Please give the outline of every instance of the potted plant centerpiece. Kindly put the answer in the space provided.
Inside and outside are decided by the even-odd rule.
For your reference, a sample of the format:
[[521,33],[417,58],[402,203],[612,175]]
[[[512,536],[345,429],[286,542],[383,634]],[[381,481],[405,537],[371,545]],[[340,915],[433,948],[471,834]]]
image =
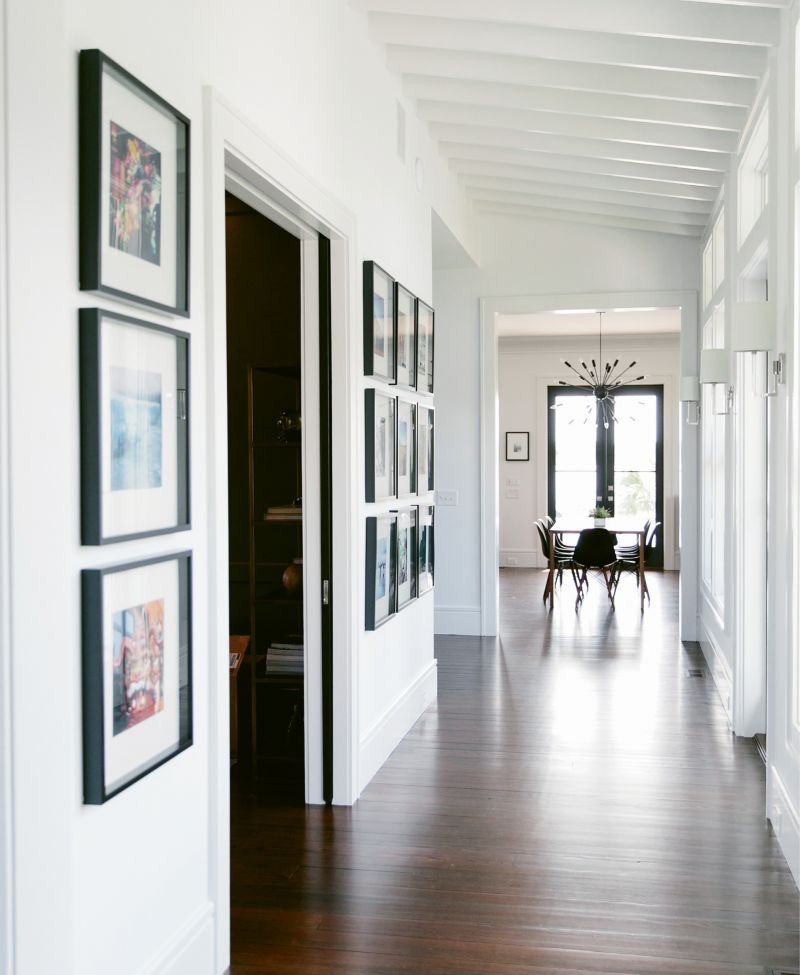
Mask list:
[[600,528],[605,528],[606,519],[612,515],[609,510],[603,506],[598,506],[593,508],[589,511],[588,516],[594,518],[594,526]]

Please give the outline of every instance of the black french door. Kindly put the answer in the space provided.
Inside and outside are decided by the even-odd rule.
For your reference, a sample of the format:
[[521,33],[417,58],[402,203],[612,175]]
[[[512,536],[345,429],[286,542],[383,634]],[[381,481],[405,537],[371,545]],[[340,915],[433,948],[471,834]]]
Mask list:
[[[591,507],[604,505],[613,515],[663,521],[663,385],[636,385],[617,390],[614,396],[614,418],[606,428],[598,414],[597,402],[592,391],[555,386],[548,389],[548,509],[552,518],[585,518]],[[656,547],[648,557],[653,566],[663,566],[663,526],[656,535]]]

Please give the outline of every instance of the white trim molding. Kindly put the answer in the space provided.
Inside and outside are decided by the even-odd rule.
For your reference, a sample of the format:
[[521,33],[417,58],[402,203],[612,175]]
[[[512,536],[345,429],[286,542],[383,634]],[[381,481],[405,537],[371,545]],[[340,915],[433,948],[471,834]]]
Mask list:
[[366,734],[360,748],[359,770],[360,774],[360,791],[368,784],[422,714],[437,699],[437,664],[435,660],[430,662],[420,674],[394,701]]
[[[481,634],[492,636],[497,634],[499,595],[499,432],[498,361],[499,351],[496,320],[497,314],[523,314],[571,309],[636,308],[679,308],[681,313],[680,354],[682,375],[698,375],[698,294],[694,291],[674,292],[628,292],[482,297],[480,303],[481,395],[480,399],[481,555]],[[698,528],[699,438],[695,427],[683,426],[680,449],[680,637],[687,642],[697,640],[698,624]]]
[[481,635],[481,611],[479,606],[436,606],[434,614],[434,631],[436,635],[472,635],[477,636]]
[[14,971],[15,939],[14,904],[13,782],[14,776],[12,742],[11,645],[11,617],[12,613],[11,580],[10,414],[9,403],[10,370],[9,343],[7,203],[8,197],[7,177],[6,76],[8,61],[6,46],[6,0],[0,0],[0,118],[0,975],[10,975]]
[[800,885],[800,812],[791,799],[791,795],[775,765],[770,763],[767,778],[767,815],[792,873],[796,884]]
[[213,943],[214,939],[214,904],[207,902],[197,909],[174,933],[168,942],[138,971],[137,975],[215,975]]
[[[207,512],[209,543],[207,594],[210,645],[228,646],[227,430],[225,217],[223,189],[231,178],[283,226],[301,224],[331,239],[331,276],[332,376],[336,394],[333,398],[333,512],[334,672],[333,703],[334,767],[333,802],[350,805],[357,798],[358,764],[357,674],[354,659],[359,640],[358,607],[354,514],[358,499],[357,451],[353,450],[354,390],[358,388],[357,363],[350,326],[354,297],[359,294],[358,268],[351,256],[355,251],[355,218],[211,87],[204,88],[205,162],[204,210],[207,229],[206,328],[203,337],[207,347],[207,426],[210,475]],[[219,654],[210,661],[209,745],[210,897],[215,905],[215,972],[225,971],[230,961],[230,893],[228,676],[225,655]],[[319,798],[315,788],[309,798]]]
[[705,619],[701,619],[700,624],[699,642],[727,718],[732,728],[732,710],[734,682],[731,668],[715,636],[707,625]]

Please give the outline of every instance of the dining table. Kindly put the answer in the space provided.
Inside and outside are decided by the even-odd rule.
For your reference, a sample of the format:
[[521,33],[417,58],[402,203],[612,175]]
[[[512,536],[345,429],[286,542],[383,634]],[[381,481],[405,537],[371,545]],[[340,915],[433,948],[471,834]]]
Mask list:
[[621,517],[606,518],[603,526],[597,526],[593,518],[577,518],[563,517],[555,521],[548,530],[549,540],[549,570],[543,598],[546,603],[549,596],[550,610],[553,608],[556,567],[555,562],[555,551],[556,539],[566,536],[578,536],[584,529],[602,527],[614,535],[636,536],[638,540],[639,555],[640,609],[644,613],[644,600],[646,595],[649,603],[650,597],[645,575],[645,555],[646,527],[644,521],[636,517]]

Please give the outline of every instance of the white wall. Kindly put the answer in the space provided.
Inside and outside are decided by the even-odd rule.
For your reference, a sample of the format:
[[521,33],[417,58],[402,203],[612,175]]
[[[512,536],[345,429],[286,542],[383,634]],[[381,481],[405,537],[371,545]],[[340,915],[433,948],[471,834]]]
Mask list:
[[[367,39],[364,17],[337,0],[303,0],[290,4],[180,0],[159,6],[157,23],[106,0],[7,0],[8,56],[9,196],[10,450],[12,522],[11,630],[13,698],[15,975],[97,975],[165,972],[198,975],[224,970],[227,951],[219,919],[215,840],[209,825],[212,774],[210,676],[225,648],[207,644],[210,463],[203,422],[208,412],[205,276],[210,272],[202,86],[211,85],[265,137],[353,215],[358,238],[350,242],[351,281],[358,282],[362,258],[376,259],[424,299],[431,300],[430,203],[462,239],[469,234],[465,200],[410,110],[405,164],[395,156],[397,82],[386,73],[381,55]],[[77,291],[77,51],[99,47],[190,117],[192,124],[191,319],[179,323],[192,334],[193,417],[192,445],[193,530],[179,537],[124,543],[101,550],[80,547],[77,310],[82,305],[118,306]],[[194,551],[195,742],[194,746],[101,808],[82,805],[80,666],[80,569],[180,547]],[[361,787],[434,691],[432,599],[424,599],[375,635],[363,635],[363,596],[353,653],[358,694],[352,729],[364,761],[354,780]],[[364,504],[353,513],[353,585],[363,590]],[[350,440],[363,458],[362,382],[349,389]],[[348,297],[351,319],[349,357],[361,357],[361,298],[357,286]],[[422,193],[413,180],[415,156],[423,158],[427,179]],[[139,308],[139,317],[166,320]]]
[[[499,342],[500,514],[500,565],[546,566],[533,522],[548,512],[548,388],[562,380],[571,381],[569,372],[562,364],[563,357],[575,361],[596,355],[596,338],[568,337],[561,338],[501,338]],[[647,384],[664,385],[663,423],[664,427],[664,516],[663,533],[665,568],[672,569],[678,564],[677,524],[679,487],[678,470],[678,436],[680,357],[679,336],[666,334],[657,336],[606,336],[603,345],[610,359],[637,360],[636,374],[645,374]],[[509,430],[530,431],[530,463],[505,462],[505,432]],[[508,485],[508,478],[518,481],[518,485]],[[509,497],[509,487],[520,495]]]
[[[796,3],[783,15],[782,44],[771,54],[768,78],[740,147],[739,158],[723,186],[725,276],[709,287],[700,327],[717,317],[713,329],[718,347],[728,349],[733,403],[729,416],[712,417],[707,405],[702,419],[707,449],[718,442],[724,492],[711,491],[701,513],[700,528],[707,564],[718,564],[712,586],[702,583],[700,605],[701,644],[736,733],[749,736],[760,729],[767,732],[766,811],[796,880],[800,880],[800,625],[797,593],[800,586],[799,500],[800,414],[797,379],[800,294],[797,247],[800,212],[798,208],[800,125],[796,117],[797,87],[795,28],[799,10]],[[776,316],[776,336],[768,359],[785,352],[789,365],[785,384],[779,386],[775,396],[759,402],[748,355],[732,353],[731,332],[737,301],[763,299],[763,250],[768,250],[769,299]],[[745,168],[750,130],[763,109],[765,98],[769,104],[769,202],[760,218],[745,221],[750,230],[741,240],[739,231],[740,172]],[[747,557],[748,545],[761,547],[757,557]],[[713,478],[711,463],[703,464],[706,479]],[[766,477],[763,454],[766,440]]]
[[699,249],[696,240],[665,235],[556,222],[536,222],[499,218],[486,221],[481,246],[485,259],[480,270],[436,270],[434,277],[434,300],[437,312],[437,489],[459,491],[459,506],[439,509],[437,531],[436,631],[443,633],[480,633],[480,564],[480,350],[479,345],[480,299],[507,296],[699,290]]

